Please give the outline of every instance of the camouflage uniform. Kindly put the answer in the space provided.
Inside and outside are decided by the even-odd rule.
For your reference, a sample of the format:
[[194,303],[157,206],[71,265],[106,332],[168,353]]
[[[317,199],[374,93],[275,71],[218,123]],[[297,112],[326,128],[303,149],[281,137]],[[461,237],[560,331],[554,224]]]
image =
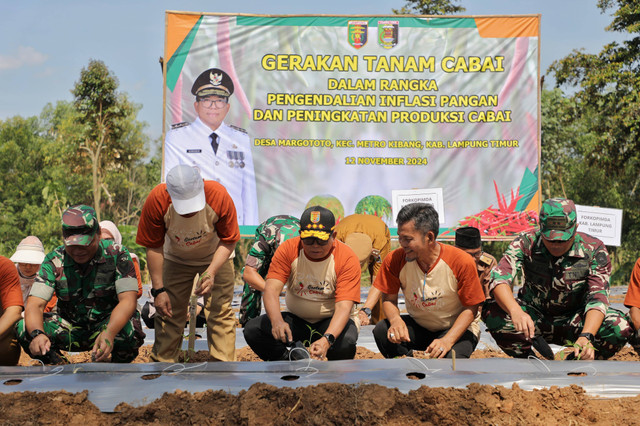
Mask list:
[[[542,242],[541,231],[531,231],[519,235],[509,246],[500,262],[491,274],[490,291],[500,284],[510,285],[519,271],[523,271],[523,283],[516,300],[534,322],[536,335],[541,335],[548,342],[560,345],[575,341],[582,330],[587,310],[596,309],[605,315],[603,322],[595,337],[594,343],[596,359],[608,359],[624,346],[632,330],[621,312],[609,307],[609,278],[611,271],[611,264],[606,248],[600,240],[580,232],[575,233],[575,241],[568,252],[557,258],[552,256]],[[483,306],[482,315],[488,330],[501,348],[509,355],[515,357],[525,357],[531,354],[531,344],[522,333],[516,331],[510,318],[493,299]]]
[[[29,295],[40,297],[46,300],[50,299],[54,292],[58,298],[57,313],[44,313],[44,331],[50,339],[52,351],[82,351],[91,350],[99,333],[107,326],[111,313],[119,302],[116,287],[121,291],[137,291],[137,280],[133,263],[130,255],[125,247],[103,239],[99,244],[97,253],[84,270],[65,251],[65,246],[60,246],[46,256]],[[139,314],[136,310],[134,315],[115,337],[113,344],[112,362],[131,362],[138,354],[138,348],[143,344],[145,335],[141,327]],[[23,319],[16,324],[17,337],[23,349],[30,355],[29,346],[31,340]]]
[[[260,276],[265,278],[269,269],[272,257],[279,245],[290,238],[298,235],[300,228],[300,219],[286,215],[278,215],[268,219],[258,226],[255,232],[255,241],[248,254],[245,265],[255,268]],[[252,288],[245,282],[243,288],[243,294],[241,299],[240,316],[239,322],[243,327],[250,319],[260,316],[262,308],[261,292]],[[241,274],[245,271],[243,267]]]

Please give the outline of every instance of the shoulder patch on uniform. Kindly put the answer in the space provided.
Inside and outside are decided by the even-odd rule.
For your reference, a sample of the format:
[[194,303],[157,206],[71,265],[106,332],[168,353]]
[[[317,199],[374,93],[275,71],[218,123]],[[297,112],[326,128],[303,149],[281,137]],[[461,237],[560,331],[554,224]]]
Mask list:
[[483,253],[478,261],[488,267],[489,266],[491,265],[492,261],[491,257],[490,257],[484,253]]
[[229,125],[229,127],[233,129],[242,133],[248,134],[246,133],[248,132],[244,129],[233,125]]
[[172,124],[171,127],[172,130],[188,126],[192,123],[188,122],[179,122],[181,123]]

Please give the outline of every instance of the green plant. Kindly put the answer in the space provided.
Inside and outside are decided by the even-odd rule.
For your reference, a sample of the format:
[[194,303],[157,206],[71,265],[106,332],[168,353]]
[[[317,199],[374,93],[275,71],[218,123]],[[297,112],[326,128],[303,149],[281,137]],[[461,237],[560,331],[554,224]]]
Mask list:
[[302,342],[305,347],[309,347],[313,338],[314,335],[317,334],[321,337],[323,336],[323,334],[314,329],[309,325],[307,323],[307,327],[308,327],[310,332],[309,339]]
[[[581,354],[584,348],[590,348],[597,352],[597,349],[593,346],[591,342],[589,342],[585,345],[581,345],[576,342],[573,342],[568,339],[565,343],[566,348],[559,352],[558,360],[566,360],[569,354],[573,353],[573,349],[578,348],[580,353],[575,357],[576,361],[581,359]],[[567,351],[568,348],[571,351]]]

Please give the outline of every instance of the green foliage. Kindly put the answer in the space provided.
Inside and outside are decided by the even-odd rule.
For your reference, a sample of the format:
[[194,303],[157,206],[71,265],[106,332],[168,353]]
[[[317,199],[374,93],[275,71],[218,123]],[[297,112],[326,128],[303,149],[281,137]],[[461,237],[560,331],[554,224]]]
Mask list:
[[[568,56],[552,64],[549,71],[554,77],[558,88],[551,92],[543,93],[543,121],[542,154],[543,186],[546,196],[565,195],[580,204],[623,209],[622,247],[610,249],[614,272],[611,283],[627,285],[630,269],[628,265],[640,255],[640,199],[638,195],[640,158],[640,6],[636,0],[598,0],[598,6],[604,13],[614,9],[613,20],[608,30],[630,34],[629,39],[619,44],[615,42],[605,45],[599,54],[588,54],[581,50],[575,50]],[[567,87],[570,95],[563,95],[559,87]]]
[[393,14],[408,14],[431,15],[446,15],[460,13],[466,11],[465,7],[456,5],[457,0],[407,0],[405,5],[400,10],[392,9]]
[[302,342],[305,347],[310,347],[313,338],[316,334],[320,336],[321,337],[324,335],[307,324],[307,326],[309,330],[309,339]]
[[[144,268],[144,251],[135,245],[135,232],[141,208],[149,192],[160,180],[161,150],[157,150],[154,158],[147,158],[148,137],[144,133],[145,123],[138,121],[136,117],[140,107],[130,102],[125,94],[117,92],[117,79],[102,62],[91,60],[87,68],[82,70],[80,79],[73,88],[74,102],[61,101],[44,107],[39,117],[14,117],[0,122],[0,169],[4,178],[0,181],[0,254],[10,256],[21,239],[28,235],[35,235],[41,239],[47,252],[61,244],[60,217],[65,208],[72,204],[94,204],[96,188],[105,201],[98,206],[105,216],[121,227],[125,225],[130,226],[123,234],[125,245],[132,248],[140,257]],[[102,143],[97,139],[103,136]]]

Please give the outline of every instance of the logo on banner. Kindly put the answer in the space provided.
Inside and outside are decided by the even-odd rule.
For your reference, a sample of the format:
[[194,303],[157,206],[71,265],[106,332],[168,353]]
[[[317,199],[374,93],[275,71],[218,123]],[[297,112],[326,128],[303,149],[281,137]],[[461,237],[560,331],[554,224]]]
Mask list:
[[366,44],[367,40],[368,25],[368,21],[348,21],[348,40],[350,45],[357,49],[361,48]]
[[390,49],[397,45],[398,41],[399,27],[399,21],[378,21],[378,41],[379,45],[386,49]]

